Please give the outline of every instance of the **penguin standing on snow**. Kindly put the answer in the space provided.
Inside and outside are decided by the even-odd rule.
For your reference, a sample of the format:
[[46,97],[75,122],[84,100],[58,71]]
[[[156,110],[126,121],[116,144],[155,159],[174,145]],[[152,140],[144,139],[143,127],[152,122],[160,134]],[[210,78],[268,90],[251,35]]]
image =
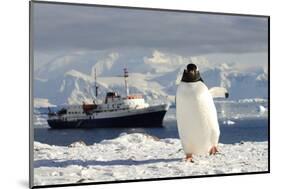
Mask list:
[[184,151],[186,155],[186,160],[192,162],[193,162],[192,157],[193,154],[205,154],[209,153],[210,155],[214,154],[219,151],[217,149],[220,133],[216,108],[214,104],[213,97],[228,97],[228,94],[225,88],[219,87],[214,87],[209,91],[207,87],[204,83],[201,77],[198,69],[195,64],[188,64],[183,74],[182,79],[177,89],[176,98],[176,115],[179,134]]

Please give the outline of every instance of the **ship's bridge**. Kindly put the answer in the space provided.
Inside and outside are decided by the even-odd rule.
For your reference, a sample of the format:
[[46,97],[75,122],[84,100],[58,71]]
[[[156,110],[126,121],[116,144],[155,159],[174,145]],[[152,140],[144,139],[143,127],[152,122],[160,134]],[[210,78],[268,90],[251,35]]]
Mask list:
[[147,104],[142,96],[143,95],[132,95],[128,96],[124,98],[123,97],[124,104],[128,105],[131,108],[139,109],[146,108],[150,105],[148,104]]
[[123,98],[115,92],[111,92],[107,93],[105,100],[106,107],[110,109],[112,108],[115,109],[121,109],[125,108],[134,109],[138,109],[145,108],[149,106],[144,100],[143,96],[141,95],[130,95],[126,97]]

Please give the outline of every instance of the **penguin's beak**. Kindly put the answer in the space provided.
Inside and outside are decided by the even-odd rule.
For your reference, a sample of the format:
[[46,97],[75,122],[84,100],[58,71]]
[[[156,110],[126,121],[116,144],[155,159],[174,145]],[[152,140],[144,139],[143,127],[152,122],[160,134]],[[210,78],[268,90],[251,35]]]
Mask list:
[[196,71],[194,70],[188,70],[187,72],[191,74],[191,75],[195,75],[196,73]]
[[229,92],[225,93],[225,98],[228,98],[229,97],[229,93],[227,93]]

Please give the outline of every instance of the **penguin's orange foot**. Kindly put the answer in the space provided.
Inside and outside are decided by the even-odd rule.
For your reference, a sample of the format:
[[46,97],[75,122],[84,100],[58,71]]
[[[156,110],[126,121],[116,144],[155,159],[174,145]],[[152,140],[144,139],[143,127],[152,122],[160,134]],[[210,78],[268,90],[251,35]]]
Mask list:
[[217,147],[215,146],[214,146],[210,149],[209,154],[211,155],[215,155],[218,151]]
[[185,158],[185,161],[188,162],[194,163],[193,159],[192,154],[187,154]]

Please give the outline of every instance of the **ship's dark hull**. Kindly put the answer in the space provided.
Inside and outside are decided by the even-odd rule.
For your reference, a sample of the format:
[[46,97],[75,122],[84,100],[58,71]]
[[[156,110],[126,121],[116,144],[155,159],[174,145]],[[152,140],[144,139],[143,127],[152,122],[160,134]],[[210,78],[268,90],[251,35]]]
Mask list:
[[48,123],[51,128],[59,129],[76,128],[88,128],[109,127],[162,127],[163,125],[163,119],[165,115],[166,111],[167,110],[162,110],[164,111],[161,111],[145,113],[134,115],[119,117],[108,118],[98,119],[91,119],[72,121],[52,120],[48,120]]

